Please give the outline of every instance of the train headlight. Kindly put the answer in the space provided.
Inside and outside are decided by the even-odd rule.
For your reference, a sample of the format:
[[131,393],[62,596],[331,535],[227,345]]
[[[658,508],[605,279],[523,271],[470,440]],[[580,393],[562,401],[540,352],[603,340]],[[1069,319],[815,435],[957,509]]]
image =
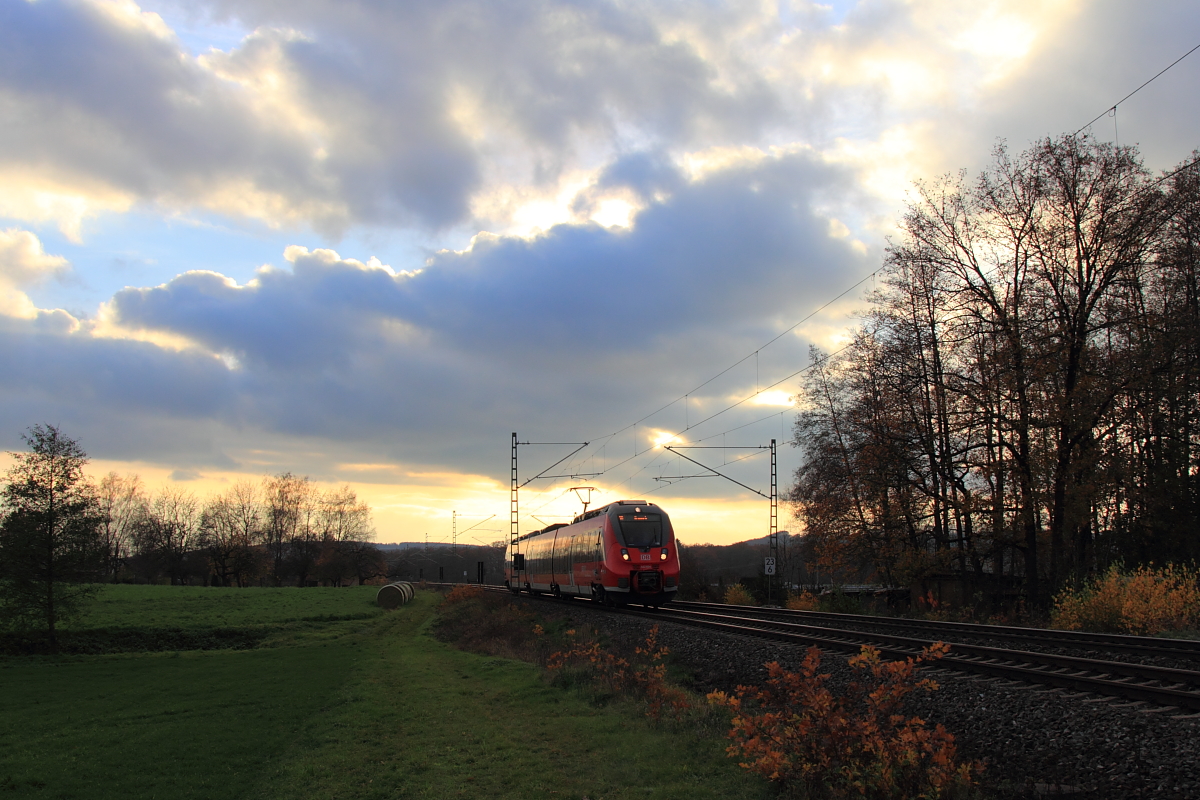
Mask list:
[[629,555],[627,549],[623,548],[622,547],[621,551],[621,556],[624,561],[629,561]]
[[668,548],[662,548],[661,550],[660,559],[665,561],[668,557]]

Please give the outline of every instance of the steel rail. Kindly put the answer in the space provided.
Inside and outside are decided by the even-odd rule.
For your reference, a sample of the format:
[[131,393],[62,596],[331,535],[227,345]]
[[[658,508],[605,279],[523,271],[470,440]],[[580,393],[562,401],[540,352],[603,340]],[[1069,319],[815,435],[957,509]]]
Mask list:
[[783,618],[807,620],[824,620],[846,624],[868,625],[884,628],[907,628],[921,631],[966,633],[986,638],[1036,643],[1045,645],[1108,650],[1147,656],[1164,656],[1195,660],[1200,660],[1200,641],[1163,639],[1152,637],[979,624],[906,619],[866,615],[805,611],[747,606],[727,606],[719,604],[679,601],[672,604],[673,608],[700,610],[736,610],[741,613]]
[[[1033,652],[961,644],[950,641],[950,651],[934,668],[980,673],[996,677],[1175,707],[1200,712],[1200,691],[1188,691],[1185,686],[1200,687],[1200,672]],[[733,615],[665,608],[656,612],[623,610],[628,614],[739,634],[792,642],[815,644],[843,651],[858,651],[865,643],[877,648],[882,654],[902,658],[913,657],[935,641],[864,631],[854,631]],[[1156,686],[1131,681],[1169,682],[1171,686]]]
[[[1200,687],[1200,672],[1045,653],[980,646],[947,641],[951,651],[941,659],[923,666],[931,671],[970,672],[1023,683],[1048,686],[1200,713],[1200,691],[1189,690],[1184,687]],[[922,649],[942,639],[920,639],[877,632],[834,628],[762,618],[763,613],[781,610],[709,604],[698,604],[732,613],[688,610],[689,603],[674,603],[659,610],[614,609],[617,613],[658,621],[668,621],[704,629],[798,644],[807,644],[847,652],[858,652],[864,644],[873,646],[884,656],[903,659],[917,656]],[[547,595],[532,598],[561,603],[562,599]],[[484,587],[500,591],[508,591],[507,587]],[[846,618],[859,619],[857,615],[839,615]],[[1156,682],[1172,684],[1168,686],[1149,685]]]

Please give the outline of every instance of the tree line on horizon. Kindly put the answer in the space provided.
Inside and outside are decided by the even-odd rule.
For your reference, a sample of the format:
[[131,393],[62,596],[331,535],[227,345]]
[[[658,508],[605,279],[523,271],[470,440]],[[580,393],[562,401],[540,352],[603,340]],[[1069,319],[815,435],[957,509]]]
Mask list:
[[932,576],[952,574],[964,585],[963,598],[1004,583],[1041,608],[1056,592],[1114,565],[1186,562],[1200,559],[1200,200],[1200,178],[1194,165],[1157,178],[1144,169],[1136,148],[1097,142],[1088,135],[1044,140],[1016,157],[998,145],[991,165],[973,183],[961,174],[918,186],[880,271],[881,280],[847,346],[831,354],[813,349],[814,366],[805,375],[793,438],[803,454],[789,497],[824,567],[869,571],[889,585],[914,585]]
[[348,485],[323,491],[308,478],[286,473],[237,482],[224,491],[203,499],[185,488],[167,485],[154,494],[147,492],[138,476],[109,473],[101,479],[95,490],[101,517],[99,532],[104,561],[103,580],[169,581],[174,584],[200,583],[217,586],[294,585],[362,583],[387,573],[380,551],[370,542],[374,537],[370,509]]
[[381,551],[370,542],[374,537],[370,508],[347,486],[323,491],[308,478],[286,473],[233,484],[228,490],[203,499],[181,487],[166,486],[151,495],[136,475],[107,474],[96,484],[83,472],[88,459],[80,445],[53,425],[34,425],[23,437],[30,450],[12,453],[13,462],[0,489],[0,628],[44,629],[55,651],[57,623],[76,614],[100,583],[123,581],[221,586],[348,585],[386,576],[388,567]]

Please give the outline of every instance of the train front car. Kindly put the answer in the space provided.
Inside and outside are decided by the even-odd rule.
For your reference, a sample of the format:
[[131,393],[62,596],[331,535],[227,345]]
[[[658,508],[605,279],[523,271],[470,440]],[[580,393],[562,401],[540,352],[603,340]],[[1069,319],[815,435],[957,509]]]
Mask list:
[[679,574],[678,548],[669,518],[658,506],[642,501],[619,501],[579,516],[569,525],[555,525],[520,537],[510,548],[506,566],[506,582],[511,590],[590,598],[612,605],[639,604],[656,607],[674,599],[677,593]]
[[620,605],[631,603],[657,607],[674,599],[678,590],[679,568],[678,548],[669,518],[658,506],[642,501],[621,501],[599,510],[606,515],[603,571],[594,590],[596,597],[608,603]]

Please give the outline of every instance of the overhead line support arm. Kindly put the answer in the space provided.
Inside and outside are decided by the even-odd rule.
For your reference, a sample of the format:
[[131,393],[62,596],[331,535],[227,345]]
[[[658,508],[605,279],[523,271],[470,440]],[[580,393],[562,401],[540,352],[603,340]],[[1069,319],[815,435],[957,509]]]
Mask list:
[[710,471],[718,476],[722,477],[764,498],[770,499],[767,495],[729,476],[724,474],[713,468],[687,456],[679,452],[675,447],[667,446],[664,448],[675,453],[681,457]]

